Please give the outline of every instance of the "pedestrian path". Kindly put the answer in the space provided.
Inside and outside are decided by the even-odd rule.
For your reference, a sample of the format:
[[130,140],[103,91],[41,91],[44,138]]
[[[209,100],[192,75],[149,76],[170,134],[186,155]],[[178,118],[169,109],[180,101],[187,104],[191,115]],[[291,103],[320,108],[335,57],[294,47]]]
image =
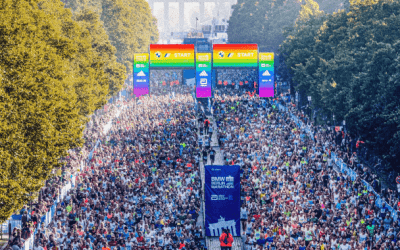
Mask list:
[[[211,145],[216,152],[215,161],[214,160],[214,165],[224,165],[222,152],[219,146],[217,133],[218,132],[217,127],[215,120],[215,118],[211,116],[208,116],[208,119],[212,122],[213,128],[214,133],[213,133]],[[207,249],[212,250],[219,250],[221,249],[220,244],[219,237],[206,237],[206,243]],[[232,246],[232,250],[243,250],[243,241],[241,237],[234,237],[234,242]],[[205,181],[204,172],[204,165],[202,161],[200,165],[200,166],[202,174],[202,183],[203,197],[202,208],[204,208],[204,185]],[[211,164],[210,157],[208,157],[206,165],[210,165]],[[205,234],[205,229],[203,231]]]

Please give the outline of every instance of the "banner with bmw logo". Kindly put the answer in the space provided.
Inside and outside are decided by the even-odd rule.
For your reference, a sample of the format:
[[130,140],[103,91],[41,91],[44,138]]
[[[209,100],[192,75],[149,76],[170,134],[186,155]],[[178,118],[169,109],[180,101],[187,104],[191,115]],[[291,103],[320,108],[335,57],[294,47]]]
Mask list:
[[228,228],[233,236],[240,236],[240,166],[236,165],[232,166],[221,166],[205,165],[205,218],[206,236],[221,236],[222,230]]
[[213,44],[213,67],[257,67],[258,63],[258,44]]
[[150,44],[150,67],[187,67],[194,68],[194,61],[195,63],[194,56],[195,56],[194,49],[194,44]]

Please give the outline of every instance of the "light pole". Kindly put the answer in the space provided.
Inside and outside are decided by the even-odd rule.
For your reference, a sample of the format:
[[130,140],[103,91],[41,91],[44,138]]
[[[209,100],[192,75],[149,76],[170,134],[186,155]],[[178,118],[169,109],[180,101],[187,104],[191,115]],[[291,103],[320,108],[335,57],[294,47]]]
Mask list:
[[310,113],[310,120],[312,120],[312,115],[311,104],[311,100],[312,100],[311,96],[306,97],[308,98]]
[[346,132],[345,128],[346,122],[345,124],[345,120],[343,120],[343,128],[344,132]]
[[336,126],[335,121],[335,115],[333,113],[333,118],[334,126]]

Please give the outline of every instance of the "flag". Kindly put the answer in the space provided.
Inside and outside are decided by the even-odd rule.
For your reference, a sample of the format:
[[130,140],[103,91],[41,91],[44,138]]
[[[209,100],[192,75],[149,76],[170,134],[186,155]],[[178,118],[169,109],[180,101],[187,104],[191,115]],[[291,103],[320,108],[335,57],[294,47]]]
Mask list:
[[359,142],[360,143],[364,144],[366,142],[361,141],[357,141],[356,144],[356,148],[360,147],[359,146]]
[[254,96],[255,92],[255,91],[251,93],[252,92],[248,91],[249,96],[252,97]]

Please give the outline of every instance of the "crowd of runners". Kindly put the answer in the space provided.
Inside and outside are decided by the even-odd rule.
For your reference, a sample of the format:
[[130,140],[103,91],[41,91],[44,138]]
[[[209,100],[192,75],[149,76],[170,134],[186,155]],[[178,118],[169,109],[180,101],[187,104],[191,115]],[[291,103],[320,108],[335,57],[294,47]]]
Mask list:
[[217,70],[217,83],[216,87],[219,89],[234,89],[238,91],[246,90],[249,91],[254,91],[255,87],[254,83],[258,81],[258,77],[256,69],[225,69],[223,70]]
[[[199,159],[195,156],[199,149],[196,144],[197,139],[194,101],[188,87],[182,86],[173,88],[177,92],[163,95],[163,88],[153,88],[151,96],[143,96],[138,100],[125,102],[126,106],[118,118],[114,120],[110,133],[95,151],[90,162],[85,164],[85,171],[79,177],[76,187],[69,192],[64,200],[57,205],[55,217],[46,229],[39,228],[35,237],[34,249],[124,249],[129,250],[141,245],[157,249],[195,249],[201,246],[202,228],[197,225],[197,219],[199,215],[201,184],[199,173]],[[14,249],[19,249],[17,245],[13,245]]]
[[332,133],[328,130],[317,130],[314,139],[307,135],[302,128],[297,127],[287,113],[281,112],[268,101],[251,97],[246,93],[240,94],[227,91],[221,91],[215,96],[214,113],[218,127],[218,136],[225,163],[230,165],[237,164],[241,165],[241,192],[242,198],[241,219],[246,249],[328,249],[340,250],[361,249],[400,249],[398,222],[392,219],[386,207],[378,208],[375,204],[375,195],[367,191],[359,178],[352,182],[349,177],[336,172],[330,154],[339,150],[338,145],[328,139]]
[[[143,96],[138,99],[128,98],[118,104],[110,105],[100,113],[95,115],[85,131],[86,142],[80,153],[76,150],[71,151],[61,175],[55,180],[50,180],[41,195],[38,206],[27,215],[26,225],[38,224],[41,213],[54,203],[59,190],[55,183],[59,185],[66,181],[69,174],[78,168],[98,139],[102,141],[77,180],[77,184],[57,206],[55,216],[47,228],[38,228],[33,249],[81,250],[86,249],[117,249],[132,250],[143,246],[153,249],[201,249],[203,234],[202,221],[198,219],[200,215],[201,195],[200,160],[215,162],[216,152],[212,144],[212,136],[216,134],[225,165],[241,165],[241,225],[246,250],[261,249],[325,250],[376,249],[400,249],[398,221],[393,221],[386,207],[380,208],[376,207],[374,194],[367,191],[359,178],[354,181],[336,171],[331,156],[332,151],[343,157],[343,143],[338,142],[334,130],[311,128],[316,137],[311,137],[294,124],[288,113],[282,112],[267,99],[263,99],[243,88],[238,90],[224,88],[217,90],[212,104],[214,119],[218,129],[214,131],[211,121],[200,112],[196,111],[191,89],[180,82],[169,85],[162,82],[163,73],[156,79],[160,84],[152,86],[149,96]],[[103,134],[103,127],[115,113],[119,105],[125,106],[118,118],[114,119],[108,135]],[[16,231],[12,239],[22,240],[22,235]],[[25,207],[22,212],[26,216],[29,207]],[[17,243],[12,249],[20,249]],[[172,75],[171,82],[176,76]]]

